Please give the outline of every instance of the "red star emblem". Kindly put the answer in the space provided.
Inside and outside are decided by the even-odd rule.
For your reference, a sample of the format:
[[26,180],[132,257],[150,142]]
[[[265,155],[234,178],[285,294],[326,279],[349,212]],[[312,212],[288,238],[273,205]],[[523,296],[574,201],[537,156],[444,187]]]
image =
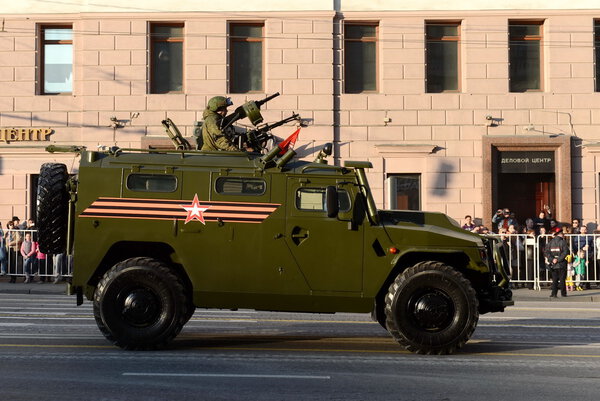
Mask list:
[[184,224],[186,224],[190,221],[196,219],[205,225],[205,220],[202,213],[211,207],[210,206],[206,207],[200,207],[200,203],[196,193],[192,202],[191,206],[181,205],[181,207],[185,209],[188,213]]

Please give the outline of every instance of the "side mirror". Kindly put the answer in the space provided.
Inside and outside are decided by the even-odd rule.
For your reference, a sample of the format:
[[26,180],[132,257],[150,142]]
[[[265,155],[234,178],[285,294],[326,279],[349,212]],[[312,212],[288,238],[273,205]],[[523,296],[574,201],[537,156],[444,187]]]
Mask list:
[[332,218],[337,217],[339,210],[339,202],[337,188],[334,186],[326,186],[326,197],[327,217]]

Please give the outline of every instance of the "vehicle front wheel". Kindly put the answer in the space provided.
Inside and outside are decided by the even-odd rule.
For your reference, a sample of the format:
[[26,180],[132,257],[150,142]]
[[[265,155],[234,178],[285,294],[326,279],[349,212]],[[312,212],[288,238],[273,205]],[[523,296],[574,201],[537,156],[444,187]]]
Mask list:
[[439,262],[430,261],[419,263],[400,274],[391,285],[385,299],[386,325],[391,335],[409,351],[422,354],[450,354],[465,344],[472,334],[477,324],[479,315],[476,294],[470,283],[462,274],[446,264]]
[[114,344],[122,348],[143,350],[164,348],[181,330],[188,316],[188,307],[181,282],[168,266],[155,259],[138,257],[129,259],[119,263],[106,272],[98,284],[94,295],[93,310],[97,324],[104,336]]

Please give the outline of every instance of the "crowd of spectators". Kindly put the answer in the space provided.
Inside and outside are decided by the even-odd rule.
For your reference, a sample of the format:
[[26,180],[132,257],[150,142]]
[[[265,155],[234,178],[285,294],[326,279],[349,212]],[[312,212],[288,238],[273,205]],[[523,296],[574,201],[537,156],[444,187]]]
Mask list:
[[24,283],[53,281],[55,283],[63,282],[66,269],[65,254],[47,255],[40,251],[37,240],[37,229],[32,219],[21,222],[18,216],[14,216],[6,224],[6,230],[0,224],[0,276],[9,276],[9,283],[15,283],[18,277],[24,277]]
[[[552,263],[548,259],[545,253],[547,244],[551,241],[553,235],[559,233],[564,234],[564,239],[569,251],[566,257],[567,267],[567,276],[573,282],[571,286],[573,290],[590,289],[590,281],[594,281],[600,285],[600,234],[600,230],[594,230],[592,234],[579,218],[572,219],[571,223],[559,223],[552,216],[550,208],[546,206],[537,216],[526,218],[522,223],[518,221],[517,216],[507,208],[498,209],[492,217],[492,230],[485,226],[474,224],[472,216],[466,215],[462,228],[480,234],[495,234],[499,235],[505,248],[511,272],[512,279],[526,284],[516,284],[515,286],[525,285],[533,289],[533,271],[535,264],[533,260],[537,257],[540,270],[545,270],[549,278],[552,272]],[[537,245],[537,256],[535,250]]]

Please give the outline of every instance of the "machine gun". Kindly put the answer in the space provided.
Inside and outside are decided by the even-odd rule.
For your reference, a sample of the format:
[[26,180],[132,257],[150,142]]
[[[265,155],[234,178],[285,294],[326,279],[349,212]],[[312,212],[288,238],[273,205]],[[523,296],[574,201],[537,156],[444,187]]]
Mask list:
[[275,93],[275,94],[268,96],[261,100],[253,101],[249,101],[236,108],[234,112],[223,118],[221,129],[224,131],[237,121],[243,118],[248,117],[251,123],[255,126],[263,122],[263,118],[260,112],[260,107],[267,102],[280,95],[280,92]]
[[[281,94],[277,91],[275,94],[268,96],[261,100],[249,101],[236,108],[234,112],[223,118],[222,123],[222,131],[241,149],[245,147],[251,147],[254,151],[259,152],[267,147],[269,142],[274,136],[269,132],[275,128],[294,120],[301,121],[300,116],[294,113],[289,117],[272,124],[266,124],[260,125],[264,120],[260,110],[261,106]],[[256,128],[242,132],[236,127],[232,127],[233,123],[247,117]]]
[[270,131],[273,129],[292,121],[301,121],[300,114],[294,113],[290,116],[273,124],[266,123],[244,133],[234,133],[234,141],[241,148],[245,143],[247,147],[251,147],[254,151],[259,152],[267,147],[269,140],[273,140],[273,136]]

